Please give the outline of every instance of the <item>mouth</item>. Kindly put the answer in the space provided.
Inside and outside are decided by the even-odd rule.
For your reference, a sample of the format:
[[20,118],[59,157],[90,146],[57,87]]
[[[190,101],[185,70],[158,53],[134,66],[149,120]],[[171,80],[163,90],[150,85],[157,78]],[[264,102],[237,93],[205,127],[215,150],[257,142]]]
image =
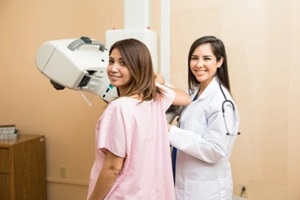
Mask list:
[[201,75],[207,72],[209,70],[195,70],[196,74]]
[[109,75],[109,79],[112,81],[115,81],[121,78],[121,76],[113,75]]

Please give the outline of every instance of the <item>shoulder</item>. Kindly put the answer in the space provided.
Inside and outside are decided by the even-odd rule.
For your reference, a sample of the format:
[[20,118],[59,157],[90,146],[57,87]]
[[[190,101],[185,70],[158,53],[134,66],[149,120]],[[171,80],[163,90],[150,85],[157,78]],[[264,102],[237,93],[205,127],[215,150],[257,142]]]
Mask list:
[[125,96],[124,97],[120,97],[110,102],[111,105],[116,106],[124,106],[124,104],[125,103],[126,103],[125,105],[128,104],[136,104],[139,100]]
[[111,112],[118,111],[127,110],[136,105],[137,105],[138,102],[139,101],[132,98],[126,97],[120,97],[114,100],[109,103],[106,109],[107,110]]
[[164,85],[163,85],[156,83],[156,85],[162,92],[163,96],[165,96],[165,97],[174,99],[175,97],[175,92],[170,88]]
[[207,108],[211,110],[220,110],[222,109],[222,105],[225,100],[229,100],[230,101],[234,104],[233,98],[232,97],[229,91],[223,86],[220,83],[217,79],[215,79],[210,83],[209,87],[209,91],[208,89],[207,94],[205,100],[206,101],[208,105]]
[[232,98],[230,92],[224,87],[219,85],[215,87],[208,96],[209,101],[214,104],[219,104],[226,100],[228,100],[232,101]]
[[227,89],[227,88],[222,85],[218,79],[218,78],[215,77],[211,82],[208,87],[207,96],[209,96],[214,99],[211,100],[222,101],[226,99],[232,100],[231,94],[230,93]]
[[119,98],[114,100],[110,102],[104,111],[100,118],[102,122],[112,123],[123,123],[125,118],[127,121],[131,119],[131,116],[133,116],[135,112],[134,113],[136,103],[129,98],[127,97],[121,97]]
[[175,98],[175,93],[173,89],[172,91],[172,89],[168,87],[163,85],[157,84],[157,87],[160,88],[160,89],[162,93],[157,95],[155,102],[157,102],[162,106],[165,111],[167,111],[167,110],[171,105],[174,102]]

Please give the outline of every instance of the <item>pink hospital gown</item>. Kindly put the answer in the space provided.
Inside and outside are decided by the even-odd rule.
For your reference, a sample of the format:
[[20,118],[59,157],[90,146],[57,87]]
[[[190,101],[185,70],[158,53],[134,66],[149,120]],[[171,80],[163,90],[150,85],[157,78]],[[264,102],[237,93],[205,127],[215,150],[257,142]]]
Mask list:
[[99,120],[96,126],[96,157],[91,172],[89,185],[88,198],[93,190],[97,181],[97,178],[105,160],[105,151],[107,150],[120,157],[125,158],[123,168],[115,183],[107,195],[105,199],[110,200],[171,200],[175,199],[171,165],[170,150],[166,117],[165,113],[173,101],[175,93],[171,90],[164,87],[164,97],[160,97],[156,100],[141,102],[132,98],[126,97],[122,97],[115,100],[110,103]]

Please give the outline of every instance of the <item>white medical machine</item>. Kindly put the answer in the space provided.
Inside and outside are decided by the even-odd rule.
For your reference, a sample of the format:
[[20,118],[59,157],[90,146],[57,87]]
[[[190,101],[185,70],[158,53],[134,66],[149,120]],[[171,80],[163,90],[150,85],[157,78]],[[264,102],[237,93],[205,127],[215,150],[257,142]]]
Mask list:
[[78,39],[65,39],[49,41],[42,44],[38,50],[36,56],[36,64],[41,73],[42,73],[50,79],[52,85],[57,89],[64,89],[64,87],[74,90],[81,90],[95,94],[101,97],[104,101],[108,102],[117,96],[117,90],[110,83],[106,73],[106,69],[108,64],[108,51],[102,43],[88,37],[82,37]]
[[[36,55],[36,64],[41,73],[50,79],[51,84],[58,90],[62,90],[66,87],[72,90],[85,91],[100,96],[105,102],[109,102],[118,96],[117,89],[111,85],[106,72],[109,57],[107,48],[100,42],[88,37],[82,37],[78,39],[63,39],[44,42],[39,48]],[[179,106],[171,106],[166,114],[167,118],[167,121],[171,123],[180,111]]]

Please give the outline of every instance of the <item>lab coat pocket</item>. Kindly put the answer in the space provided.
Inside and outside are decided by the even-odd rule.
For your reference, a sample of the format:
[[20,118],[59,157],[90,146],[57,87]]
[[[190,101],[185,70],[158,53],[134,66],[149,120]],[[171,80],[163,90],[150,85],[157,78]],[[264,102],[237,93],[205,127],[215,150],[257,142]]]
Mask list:
[[189,200],[220,200],[218,190],[218,185],[216,181],[202,181],[192,180],[188,180],[186,181],[185,190],[184,199]]

